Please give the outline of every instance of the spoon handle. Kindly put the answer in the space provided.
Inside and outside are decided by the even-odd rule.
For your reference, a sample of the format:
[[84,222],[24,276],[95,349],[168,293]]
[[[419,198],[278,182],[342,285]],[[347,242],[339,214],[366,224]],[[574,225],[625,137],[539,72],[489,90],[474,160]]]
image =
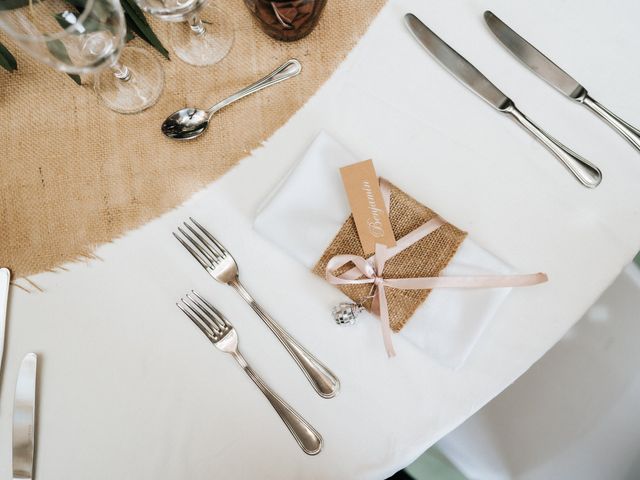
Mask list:
[[288,79],[297,75],[301,72],[302,67],[299,61],[295,59],[291,59],[263,78],[214,105],[207,110],[208,116],[212,115],[221,109],[242,98],[263,89],[267,87]]

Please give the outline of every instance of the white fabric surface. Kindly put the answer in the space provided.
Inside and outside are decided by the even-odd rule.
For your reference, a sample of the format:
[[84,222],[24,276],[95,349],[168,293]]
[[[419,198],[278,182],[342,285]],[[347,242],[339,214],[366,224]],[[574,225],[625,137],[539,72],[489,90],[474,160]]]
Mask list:
[[[5,370],[0,391],[0,478],[10,478],[11,405],[19,361],[27,351],[39,352],[41,361],[37,472],[39,480],[314,479],[348,480],[384,478],[408,463],[509,385],[562,337],[640,248],[640,155],[585,109],[564,99],[520,65],[497,43],[482,22],[482,11],[491,8],[587,85],[595,97],[633,123],[640,122],[640,63],[634,61],[640,48],[637,26],[640,4],[632,0],[598,1],[391,0],[355,50],[317,94],[261,148],[226,175],[174,211],[97,250],[100,261],[65,266],[69,270],[32,277],[45,293],[11,290]],[[394,341],[399,355],[390,362],[378,346],[379,328],[375,322],[361,322],[360,328],[343,329],[325,320],[328,310],[342,294],[255,233],[251,225],[258,206],[323,128],[360,158],[375,157],[378,174],[392,178],[398,169],[414,172],[401,186],[461,228],[473,233],[474,240],[522,271],[547,271],[551,282],[532,289],[513,289],[462,367],[457,372],[442,367],[401,337]],[[606,177],[595,192],[579,186],[540,145],[453,80],[413,40],[402,23],[402,14],[411,9],[498,83],[533,119],[601,166]],[[169,234],[188,214],[200,219],[234,252],[246,283],[267,310],[340,375],[343,389],[334,400],[319,399],[283,349],[244,302],[225,286],[214,283]],[[275,389],[314,424],[326,439],[323,453],[312,458],[302,454],[266,401],[230,358],[215,350],[175,307],[174,300],[194,287],[216,303],[236,325],[246,357]],[[224,63],[210,72],[224,74]]]
[[512,385],[458,428],[437,443],[439,450],[470,480],[601,480],[605,479],[636,480],[640,478],[640,377],[637,340],[640,336],[638,313],[640,309],[640,268],[633,263],[627,267],[584,316],[547,354]]
[[[338,168],[363,160],[356,157],[326,133],[322,132],[275,190],[271,192],[255,219],[254,228],[260,233],[311,270],[351,213]],[[400,334],[422,349],[433,358],[447,367],[454,368],[461,366],[486,325],[498,309],[511,289],[434,289],[427,300],[422,304]],[[467,237],[450,263],[443,271],[441,275],[496,275],[514,273],[508,266]],[[413,172],[399,169],[389,181],[402,189],[402,181]],[[371,317],[367,312],[361,317]],[[382,339],[378,341],[382,349]]]

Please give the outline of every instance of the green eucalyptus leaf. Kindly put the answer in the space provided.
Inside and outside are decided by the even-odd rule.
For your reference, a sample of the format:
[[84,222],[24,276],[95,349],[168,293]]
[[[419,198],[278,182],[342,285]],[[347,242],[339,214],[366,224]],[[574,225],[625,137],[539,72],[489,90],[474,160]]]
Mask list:
[[127,43],[134,39],[135,37],[135,36],[131,28],[130,29],[127,23],[127,27],[125,37],[125,42]]
[[[0,10],[11,10],[23,7],[29,5],[29,0],[0,0]],[[37,0],[33,0],[33,3],[36,3]]]
[[169,54],[148,23],[142,11],[134,0],[120,0],[126,15],[127,24],[128,28],[134,31],[135,33],[152,46],[166,58],[169,59]]
[[17,62],[15,58],[7,48],[0,42],[0,66],[6,70],[10,72],[17,69]]
[[86,4],[86,0],[66,0],[72,5],[80,12],[84,11]]
[[74,74],[67,74],[76,84],[81,86],[82,85],[82,81],[80,75]]

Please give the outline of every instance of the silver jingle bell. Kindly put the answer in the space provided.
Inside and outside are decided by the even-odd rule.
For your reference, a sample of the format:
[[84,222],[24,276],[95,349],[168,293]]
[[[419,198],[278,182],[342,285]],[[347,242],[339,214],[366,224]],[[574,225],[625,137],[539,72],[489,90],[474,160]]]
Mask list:
[[333,311],[332,311],[335,322],[339,325],[355,325],[357,317],[364,309],[363,305],[351,303],[344,302],[333,308]]

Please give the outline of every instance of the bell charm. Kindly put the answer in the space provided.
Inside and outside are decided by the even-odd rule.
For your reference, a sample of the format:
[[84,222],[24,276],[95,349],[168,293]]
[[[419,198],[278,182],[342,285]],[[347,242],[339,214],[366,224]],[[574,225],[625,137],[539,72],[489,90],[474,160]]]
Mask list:
[[335,322],[339,325],[355,325],[357,317],[365,308],[360,304],[344,302],[333,308],[333,311],[332,311]]

